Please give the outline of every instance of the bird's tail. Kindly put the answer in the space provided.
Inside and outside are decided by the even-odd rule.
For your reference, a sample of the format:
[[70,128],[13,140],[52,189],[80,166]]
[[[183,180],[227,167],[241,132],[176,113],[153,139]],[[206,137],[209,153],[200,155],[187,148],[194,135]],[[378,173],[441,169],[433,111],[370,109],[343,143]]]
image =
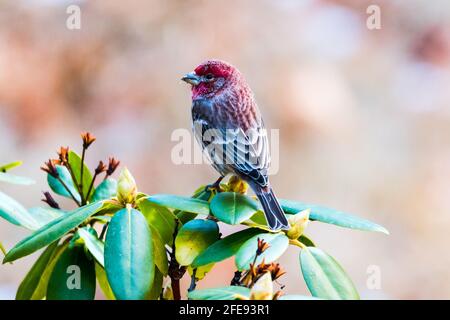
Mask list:
[[260,186],[254,186],[254,190],[263,208],[265,215],[266,219],[271,230],[289,229],[289,224],[287,219],[273,191],[270,186],[265,188],[261,188]]

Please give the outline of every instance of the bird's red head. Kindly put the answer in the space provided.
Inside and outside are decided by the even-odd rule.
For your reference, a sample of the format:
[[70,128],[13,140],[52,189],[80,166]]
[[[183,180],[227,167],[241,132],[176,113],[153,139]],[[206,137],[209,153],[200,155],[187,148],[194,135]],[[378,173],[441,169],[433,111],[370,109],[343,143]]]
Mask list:
[[231,65],[225,62],[218,60],[209,60],[196,67],[193,71],[182,78],[182,80],[192,85],[192,99],[211,97],[216,95],[223,91],[230,84],[234,83],[239,76],[239,71]]

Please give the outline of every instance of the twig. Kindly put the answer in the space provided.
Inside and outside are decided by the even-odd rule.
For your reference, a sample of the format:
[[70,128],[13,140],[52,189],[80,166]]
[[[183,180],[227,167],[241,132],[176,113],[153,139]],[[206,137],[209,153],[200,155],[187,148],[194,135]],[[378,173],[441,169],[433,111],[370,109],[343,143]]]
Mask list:
[[194,268],[192,274],[191,279],[191,283],[188,289],[188,292],[194,291],[196,287],[196,280],[197,282],[196,276],[197,268]]
[[83,146],[81,161],[80,176],[79,186],[82,202],[84,204],[86,204],[87,198],[87,196],[85,200],[83,193],[83,182],[84,166],[84,162],[86,150],[85,146]]
[[186,267],[180,266],[176,260],[175,251],[175,239],[177,235],[178,231],[178,223],[176,223],[174,232],[173,237],[173,241],[172,250],[170,254],[169,272],[168,273],[171,280],[171,285],[173,293],[174,299],[175,300],[181,300],[180,284],[180,280],[183,276],[186,270]]
[[63,186],[69,194],[73,200],[77,203],[78,206],[81,206],[81,203],[76,199],[71,191],[62,179],[58,176],[57,179]]

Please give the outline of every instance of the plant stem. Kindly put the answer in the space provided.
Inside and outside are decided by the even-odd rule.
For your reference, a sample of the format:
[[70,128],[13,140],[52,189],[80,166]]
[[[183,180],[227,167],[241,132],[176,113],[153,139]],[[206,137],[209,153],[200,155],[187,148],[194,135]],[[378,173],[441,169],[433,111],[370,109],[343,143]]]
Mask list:
[[93,177],[88,190],[86,197],[86,201],[88,201],[90,197],[90,194],[93,188],[94,183],[98,175],[96,171]]
[[99,237],[100,240],[103,240],[104,237],[108,226],[109,224],[109,222],[107,222],[103,227],[101,233]]
[[290,239],[289,242],[290,244],[300,247],[302,249],[306,249],[307,247],[302,243],[298,240],[296,239]]
[[173,293],[174,300],[181,300],[180,285],[180,280],[176,280],[172,278],[171,279],[171,285]]
[[83,146],[81,161],[80,175],[80,179],[79,186],[82,202],[84,204],[86,204],[87,196],[85,200],[83,193],[83,182],[84,166],[84,162],[86,150],[87,149]]
[[178,231],[178,221],[177,221],[174,232],[173,237],[173,241],[172,250],[170,254],[169,271],[169,276],[171,280],[171,285],[173,293],[174,299],[175,300],[181,300],[180,284],[180,280],[183,276],[186,270],[186,267],[183,267],[179,265],[176,259],[175,252],[175,239],[177,235]]
[[81,206],[81,203],[76,199],[71,191],[62,179],[58,176],[57,179],[63,186],[69,194],[74,201],[75,201],[78,206]]
[[192,292],[191,291],[195,290],[196,286],[196,281],[197,281],[196,277],[196,273],[197,269],[195,268],[192,273],[191,279],[191,283],[189,289],[188,287],[188,292]]

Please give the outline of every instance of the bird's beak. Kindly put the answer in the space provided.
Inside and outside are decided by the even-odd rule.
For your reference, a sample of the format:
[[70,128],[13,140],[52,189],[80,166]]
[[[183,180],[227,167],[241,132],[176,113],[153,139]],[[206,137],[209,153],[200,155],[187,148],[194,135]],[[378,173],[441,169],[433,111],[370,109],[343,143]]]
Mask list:
[[191,72],[187,74],[180,80],[182,80],[194,86],[199,84],[201,79],[200,78],[195,72]]

